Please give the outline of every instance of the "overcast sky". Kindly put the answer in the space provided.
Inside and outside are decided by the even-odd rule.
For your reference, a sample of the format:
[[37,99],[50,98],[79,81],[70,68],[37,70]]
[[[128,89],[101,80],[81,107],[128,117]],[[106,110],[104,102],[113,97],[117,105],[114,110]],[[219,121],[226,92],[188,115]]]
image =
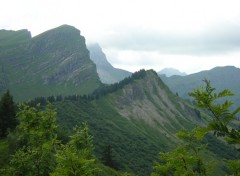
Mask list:
[[88,43],[97,42],[103,49],[110,63],[116,67],[131,71],[136,71],[142,68],[160,70],[166,67],[172,67],[178,69],[183,72],[191,73],[209,69],[217,66],[233,65],[240,68],[240,0],[2,0],[0,8],[0,29],[7,29],[11,30],[28,29],[35,36],[45,31],[63,24],[68,24],[74,26],[79,29]]

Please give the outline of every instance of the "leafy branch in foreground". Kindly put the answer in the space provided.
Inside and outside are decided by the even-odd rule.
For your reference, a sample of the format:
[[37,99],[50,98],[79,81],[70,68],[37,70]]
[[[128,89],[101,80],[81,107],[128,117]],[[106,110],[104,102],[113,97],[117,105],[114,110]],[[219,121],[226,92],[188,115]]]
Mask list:
[[229,125],[234,120],[236,116],[240,111],[240,107],[239,107],[235,110],[231,112],[230,108],[233,103],[230,101],[226,100],[222,103],[217,103],[216,101],[220,99],[224,98],[228,96],[233,96],[234,94],[228,90],[224,90],[219,93],[215,93],[216,89],[211,86],[210,81],[206,80],[203,81],[206,83],[206,88],[202,87],[195,89],[194,88],[194,92],[188,94],[191,96],[195,98],[196,103],[198,107],[205,108],[212,114],[211,116],[212,118],[208,125],[209,129],[213,131],[216,136],[224,136],[226,141],[230,144],[240,144],[240,129],[236,129]]
[[20,111],[17,115],[18,121],[19,119],[19,124],[16,129],[18,137],[18,142],[20,145],[20,147],[12,157],[10,163],[9,169],[6,171],[11,175],[47,175],[55,166],[55,159],[54,155],[58,143],[56,131],[57,127],[55,123],[56,119],[56,112],[52,108],[50,104],[47,106],[46,110],[41,111],[36,108],[27,106],[22,103],[19,107]]
[[[206,145],[200,144],[205,135],[213,130],[215,136],[225,137],[225,140],[230,144],[235,144],[236,147],[238,147],[240,143],[240,129],[232,124],[236,117],[236,116],[240,111],[240,107],[233,111],[230,111],[230,108],[233,103],[227,100],[223,101],[223,103],[219,103],[221,99],[225,98],[229,96],[233,96],[234,94],[228,90],[224,90],[216,94],[216,89],[211,86],[210,81],[204,80],[206,87],[197,88],[191,93],[188,94],[195,98],[196,104],[198,107],[206,109],[209,111],[212,118],[207,126],[208,127],[197,127],[191,132],[181,131],[176,135],[185,142],[181,146],[174,150],[166,153],[160,153],[160,162],[155,162],[154,169],[152,176],[158,176],[162,175],[169,176],[181,175],[192,176],[202,176],[207,175],[211,168],[211,165],[204,160],[200,153],[204,149],[208,146]],[[234,176],[240,176],[240,160],[228,160],[228,167]]]
[[71,140],[65,145],[61,145],[61,149],[57,152],[57,166],[53,173],[50,175],[55,176],[64,176],[68,175],[77,176],[81,175],[88,176],[93,176],[97,171],[98,170],[95,165],[95,159],[93,155],[93,150],[92,137],[89,133],[89,129],[86,123],[83,123],[82,128],[80,127],[75,127],[74,130],[74,135],[70,136]]
[[[207,109],[212,115],[211,116],[212,118],[208,125],[209,130],[213,131],[215,136],[225,137],[226,142],[230,144],[234,144],[237,149],[239,150],[240,140],[240,128],[230,124],[236,119],[236,115],[240,112],[240,107],[236,108],[234,111],[230,111],[230,108],[233,103],[233,102],[226,100],[222,103],[218,103],[218,101],[229,96],[234,96],[234,94],[230,91],[226,89],[218,93],[215,92],[216,89],[211,86],[210,81],[205,79],[204,81],[206,85],[206,87],[201,87],[196,89],[191,93],[188,94],[193,97],[194,97],[197,105],[199,107]],[[235,175],[240,175],[240,160],[230,160],[228,161],[229,165],[229,170],[231,170],[234,176]]]
[[208,146],[200,143],[206,134],[207,134],[208,130],[207,128],[201,128],[199,127],[190,132],[183,130],[177,133],[177,136],[185,142],[180,146],[174,150],[166,153],[161,152],[160,155],[160,161],[155,163],[154,168],[154,172],[150,175],[153,176],[176,176],[180,175],[193,176],[206,176],[211,170],[210,164],[200,156],[203,150]]
[[87,124],[83,124],[83,126],[74,128],[74,134],[70,136],[71,140],[67,144],[63,145],[57,138],[56,112],[52,108],[51,104],[47,105],[46,109],[41,109],[40,104],[36,107],[31,107],[24,104],[19,105],[19,112],[17,116],[19,123],[15,130],[15,135],[17,139],[17,148],[10,160],[9,164],[3,168],[0,168],[0,175],[20,175],[29,176],[33,175],[37,176],[60,175],[77,175],[91,176],[95,174],[98,169],[97,169],[93,152],[92,136],[89,134],[89,130]]

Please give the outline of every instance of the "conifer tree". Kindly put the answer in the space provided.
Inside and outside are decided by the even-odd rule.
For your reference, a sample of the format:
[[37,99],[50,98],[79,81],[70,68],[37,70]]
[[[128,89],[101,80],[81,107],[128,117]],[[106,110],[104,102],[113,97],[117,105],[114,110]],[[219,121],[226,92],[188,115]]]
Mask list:
[[7,90],[7,91],[2,97],[0,101],[0,138],[2,137],[6,137],[8,130],[9,129],[13,129],[15,128],[17,124],[16,115],[15,104],[14,106],[13,98],[10,94],[9,90]]
[[114,161],[113,149],[111,145],[107,145],[104,149],[102,159],[104,165],[105,163],[105,165],[115,169],[119,169],[117,167],[117,164],[115,160]]

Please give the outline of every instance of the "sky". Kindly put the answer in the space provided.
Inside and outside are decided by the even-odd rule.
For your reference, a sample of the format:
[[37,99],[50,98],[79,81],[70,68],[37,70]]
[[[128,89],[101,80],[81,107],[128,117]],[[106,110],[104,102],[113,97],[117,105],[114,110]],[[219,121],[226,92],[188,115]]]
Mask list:
[[159,71],[164,68],[175,68],[181,71],[189,74],[203,70],[208,70],[214,67],[219,66],[233,65],[240,68],[240,0],[20,0],[1,0],[0,13],[0,29],[14,30],[27,29],[35,36],[45,31],[59,26],[63,24],[67,24],[78,28],[86,39],[87,44],[98,43],[102,48],[107,57],[108,61],[115,67],[124,69],[133,72],[143,68]]

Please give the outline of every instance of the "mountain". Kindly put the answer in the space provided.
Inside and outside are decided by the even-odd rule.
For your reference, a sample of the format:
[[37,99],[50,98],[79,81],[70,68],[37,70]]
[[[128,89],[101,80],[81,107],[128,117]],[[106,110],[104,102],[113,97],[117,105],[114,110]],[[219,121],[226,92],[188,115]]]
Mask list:
[[[159,77],[153,70],[146,71],[142,70],[135,73],[130,77],[126,78],[118,83],[107,86],[101,87],[95,91],[90,97],[70,97],[62,101],[55,102],[54,105],[57,110],[58,117],[57,121],[60,127],[64,130],[63,134],[67,134],[69,130],[75,125],[79,125],[83,122],[87,122],[94,138],[95,155],[101,160],[106,146],[111,146],[113,150],[113,157],[119,170],[124,171],[132,172],[138,175],[150,175],[154,159],[158,159],[158,152],[166,152],[176,147],[180,142],[175,133],[182,129],[189,130],[197,126],[206,124],[208,117],[207,112],[200,110],[194,108],[189,102],[184,100],[172,93]],[[208,141],[208,151],[205,153],[208,158],[213,158],[216,163],[224,158],[234,158],[236,155],[236,151],[220,142],[214,137],[210,135],[207,139]],[[216,164],[216,170],[220,171],[223,166]],[[216,175],[225,175],[223,174],[215,174]]]
[[87,46],[90,52],[90,59],[95,63],[97,67],[97,71],[101,80],[103,83],[110,84],[121,81],[122,80],[126,77],[130,76],[133,73],[120,69],[114,68],[107,60],[106,56],[103,52],[101,48],[98,44],[92,44]]
[[228,89],[232,91],[235,95],[230,99],[235,103],[235,107],[240,106],[240,91],[239,87],[240,79],[239,74],[240,76],[240,69],[233,66],[227,66],[223,67],[216,67],[210,70],[200,72],[184,76],[175,76],[167,77],[163,75],[160,76],[161,78],[169,87],[173,92],[178,93],[178,95],[184,98],[189,99],[188,93],[194,89],[195,88],[204,85],[204,82],[201,80],[207,79],[211,81],[212,86],[220,90]]
[[187,74],[183,72],[181,72],[178,70],[174,68],[165,68],[158,72],[159,75],[166,75],[168,77],[175,75],[186,76]]
[[100,81],[96,71],[96,67],[89,57],[89,51],[87,50],[84,37],[80,35],[80,31],[72,26],[64,25],[45,32],[37,36],[32,38],[30,32],[26,30],[12,31],[0,30],[0,95],[7,89],[12,93],[16,101],[21,101],[40,96],[79,94],[86,94],[90,93],[100,85]]
[[[204,112],[194,109],[188,102],[183,100],[171,92],[154,71],[150,70],[148,71],[142,70],[135,73],[130,77],[123,80],[118,83],[98,89],[93,93],[92,97],[74,97],[58,102],[54,104],[57,110],[58,118],[57,120],[60,126],[67,131],[73,126],[81,124],[83,122],[87,121],[94,137],[94,143],[96,156],[101,160],[103,152],[105,147],[110,145],[114,152],[114,157],[119,169],[124,171],[133,172],[139,175],[149,175],[153,162],[157,158],[160,151],[168,151],[178,145],[179,141],[176,136],[175,133],[181,129],[192,129],[195,125],[205,124],[202,116],[206,116]],[[220,151],[225,154],[225,149]],[[231,150],[228,150],[230,155]],[[217,146],[216,144],[212,146]]]

